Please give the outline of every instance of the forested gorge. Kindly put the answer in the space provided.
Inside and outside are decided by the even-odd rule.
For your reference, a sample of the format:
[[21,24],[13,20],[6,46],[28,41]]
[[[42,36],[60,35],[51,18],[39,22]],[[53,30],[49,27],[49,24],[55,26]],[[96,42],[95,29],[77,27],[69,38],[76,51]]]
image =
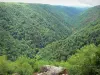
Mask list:
[[0,75],[16,75],[13,73],[17,73],[20,75],[33,75],[33,73],[41,71],[39,69],[39,68],[44,65],[52,65],[65,67],[68,71],[69,75],[100,75],[100,7],[99,5],[94,7],[86,8],[71,7],[63,6],[55,6],[43,4],[39,4],[11,3],[0,3]]

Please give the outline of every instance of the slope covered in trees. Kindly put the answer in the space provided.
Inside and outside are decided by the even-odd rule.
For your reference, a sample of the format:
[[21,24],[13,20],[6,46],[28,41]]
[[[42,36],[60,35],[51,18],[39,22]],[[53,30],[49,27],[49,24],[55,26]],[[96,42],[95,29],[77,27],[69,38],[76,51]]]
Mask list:
[[[99,12],[96,12],[94,11],[95,12],[88,15],[96,14],[97,17],[95,17],[95,21],[93,23],[92,19],[91,22],[85,22],[85,20],[86,20],[91,16],[87,16],[87,18],[84,12],[81,19],[80,17],[80,20],[85,23],[84,24],[85,26],[84,27],[82,26],[83,27],[77,30],[79,31],[77,31],[67,38],[66,39],[55,42],[52,43],[48,45],[40,51],[39,56],[40,54],[41,58],[45,59],[45,58],[49,60],[50,59],[57,60],[55,59],[62,61],[60,60],[65,60],[70,56],[76,52],[74,51],[88,44],[94,43],[96,45],[100,44],[100,15],[99,17],[100,10],[96,10]],[[96,7],[91,8],[88,10],[87,10],[86,14],[89,12],[94,12],[92,11],[97,9],[96,8],[98,9],[100,6],[96,6]]]
[[[0,3],[0,27],[2,32],[0,33],[2,38],[1,39],[1,50],[0,54],[3,55],[3,54],[7,55],[10,59],[16,59],[16,57],[22,55],[26,55],[32,58],[32,56],[33,58],[38,51],[37,47],[38,48],[42,48],[46,46],[48,44],[54,41],[56,41],[60,39],[63,39],[67,37],[73,33],[72,28],[72,26],[71,21],[72,21],[74,17],[86,9],[75,8],[71,7],[57,6],[46,5],[36,4],[32,4],[14,3]],[[2,41],[3,39],[7,39],[8,41]],[[9,37],[2,37],[4,36],[11,36]],[[9,46],[6,45],[8,42]],[[2,44],[4,44],[4,48],[3,46]],[[8,40],[9,38],[10,40]],[[12,44],[9,44],[10,43]]]
[[[95,24],[95,23],[98,23],[100,21],[100,5],[99,6],[96,6],[89,9],[88,10],[83,12],[82,14],[80,14],[77,21],[78,21],[78,24],[76,25],[83,26],[83,27],[86,26],[88,24],[94,23]],[[98,20],[99,20],[99,21]],[[98,21],[98,22],[97,22]]]
[[[26,55],[30,57],[31,58],[33,58],[34,57],[36,52],[35,53],[36,50],[29,47],[25,42],[26,41],[20,41],[16,39],[13,38],[8,31],[4,30],[1,26],[0,28],[0,55],[6,55],[7,57],[7,59],[14,60],[16,60],[17,57],[22,55]],[[29,50],[29,51],[28,52],[28,50]]]
[[45,5],[37,4],[28,4],[12,3],[0,3],[0,14],[1,12],[0,17],[0,24],[5,30],[9,31],[12,36],[16,39],[21,40],[25,40],[30,47],[35,48],[35,47],[40,48],[44,47],[45,45],[51,42],[55,41],[59,39],[62,39],[69,36],[72,32],[71,25],[72,18],[76,15],[83,11],[83,10],[75,8],[70,7],[56,6]]
[[100,6],[97,6],[89,8],[80,8],[61,6],[57,6],[38,4],[34,4],[14,3],[0,3],[0,75],[13,75],[17,73],[17,74],[22,75],[31,75],[35,72],[39,72],[39,69],[41,66],[49,64],[50,65],[61,66],[65,67],[70,75],[99,75],[100,73],[100,22]]

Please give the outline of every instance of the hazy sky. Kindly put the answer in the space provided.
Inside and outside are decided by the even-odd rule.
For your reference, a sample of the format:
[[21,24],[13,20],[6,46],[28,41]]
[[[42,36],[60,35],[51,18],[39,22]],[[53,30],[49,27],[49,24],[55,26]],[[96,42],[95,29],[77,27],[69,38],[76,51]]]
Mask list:
[[91,6],[100,5],[100,0],[0,0],[0,2],[18,2],[31,3],[39,3],[46,4],[59,5],[72,6]]

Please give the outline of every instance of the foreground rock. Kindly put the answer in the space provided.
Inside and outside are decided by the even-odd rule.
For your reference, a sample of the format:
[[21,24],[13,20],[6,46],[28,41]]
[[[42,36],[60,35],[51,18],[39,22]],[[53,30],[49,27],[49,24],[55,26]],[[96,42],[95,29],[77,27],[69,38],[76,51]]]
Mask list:
[[18,73],[14,73],[11,75],[21,75]]
[[40,73],[35,74],[37,75],[68,75],[67,70],[66,69],[62,67],[58,67],[49,65],[44,65],[46,66],[42,66],[40,70]]

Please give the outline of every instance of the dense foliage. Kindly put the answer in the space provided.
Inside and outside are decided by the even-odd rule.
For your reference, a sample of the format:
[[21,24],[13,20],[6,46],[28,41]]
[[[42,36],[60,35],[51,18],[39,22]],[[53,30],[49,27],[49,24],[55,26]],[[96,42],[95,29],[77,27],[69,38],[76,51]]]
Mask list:
[[66,62],[62,61],[63,62],[47,61],[39,60],[38,58],[32,59],[25,57],[27,56],[22,56],[17,59],[16,61],[12,62],[6,59],[6,56],[0,56],[0,74],[3,75],[14,75],[14,73],[17,73],[21,75],[31,75],[35,72],[39,72],[39,68],[44,65],[48,64],[49,65],[61,66],[65,67],[68,71],[69,74],[72,75],[99,75],[100,73],[100,60],[99,62],[100,56],[100,46],[97,47],[94,44],[88,45],[84,47],[79,50],[78,49],[76,54],[71,56]]
[[[94,23],[95,24],[99,22],[100,24],[100,5],[98,6],[97,6],[90,8],[87,10],[81,13],[78,18],[77,18],[75,23],[77,28],[78,25],[80,27],[84,27],[89,24]],[[99,20],[98,22],[96,21]]]
[[[32,58],[36,55],[39,50],[38,48],[42,48],[46,45],[54,41],[56,41],[60,39],[63,39],[67,37],[73,33],[72,28],[71,22],[74,17],[84,10],[84,9],[75,8],[71,7],[57,6],[44,5],[38,4],[31,4],[13,3],[0,3],[0,27],[2,32],[0,34],[1,34],[1,49],[0,53],[1,55],[5,54],[7,55],[9,59],[15,60],[18,56],[22,55],[26,55],[31,58]],[[3,42],[2,40],[5,39],[9,40],[5,42],[4,43],[4,47],[2,46]],[[10,37],[4,37],[2,36],[9,36]],[[8,42],[9,46],[6,45],[7,43]],[[70,17],[71,16],[73,17]]]
[[99,54],[100,50],[100,46],[96,47],[96,46],[92,44],[87,46],[86,46],[82,48],[79,50],[77,50],[77,53],[75,55],[71,56],[72,57],[68,59],[68,62],[70,66],[69,67],[70,75],[99,75],[100,73],[100,64],[98,65],[96,64],[100,63],[100,61],[98,59],[99,56],[100,58]]
[[86,45],[88,45],[92,43],[94,43],[96,45],[100,44],[100,19],[95,22],[97,23],[91,23],[78,31],[77,31],[73,34],[67,38],[66,39],[57,41],[52,43],[48,45],[39,52],[39,56],[40,55],[42,59],[51,60],[51,59],[61,61],[61,60],[65,60],[69,57],[76,52],[76,50]]
[[70,75],[100,75],[100,6],[97,6],[89,8],[80,8],[61,6],[57,6],[38,4],[34,4],[14,3],[0,3],[0,75],[31,75],[35,72],[39,72],[39,68],[43,65],[50,65],[61,66],[65,67]]
[[[0,26],[2,26],[5,30],[9,31],[12,36],[16,39],[21,40],[25,40],[28,45],[32,48],[41,48],[45,46],[46,44],[50,43],[59,39],[62,39],[69,36],[72,32],[71,30],[71,26],[70,22],[72,21],[72,18],[76,15],[82,11],[82,10],[70,7],[66,8],[68,7],[63,7],[63,6],[59,8],[59,6],[40,5],[36,4],[32,5],[34,4],[25,4],[9,3],[11,4],[7,3],[0,3]],[[73,14],[73,17],[71,17],[69,16],[72,16]],[[64,9],[69,9],[67,10]]]

